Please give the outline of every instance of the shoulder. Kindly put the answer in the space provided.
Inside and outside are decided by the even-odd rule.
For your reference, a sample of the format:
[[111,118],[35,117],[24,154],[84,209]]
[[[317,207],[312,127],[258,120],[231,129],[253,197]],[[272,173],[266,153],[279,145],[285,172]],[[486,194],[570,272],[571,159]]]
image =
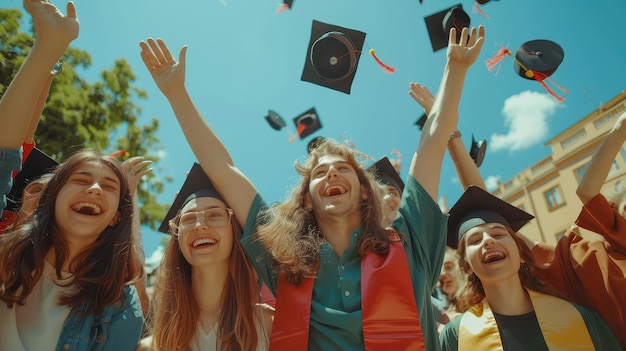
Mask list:
[[442,350],[458,350],[459,334],[459,327],[462,314],[445,325],[443,329],[440,334],[440,341]]
[[269,305],[264,303],[256,304],[259,317],[259,319],[267,333],[269,336],[271,333],[274,318],[275,309]]
[[137,346],[135,350],[138,351],[151,351],[152,349],[152,345],[151,347],[152,341],[152,336],[148,336],[140,341]]

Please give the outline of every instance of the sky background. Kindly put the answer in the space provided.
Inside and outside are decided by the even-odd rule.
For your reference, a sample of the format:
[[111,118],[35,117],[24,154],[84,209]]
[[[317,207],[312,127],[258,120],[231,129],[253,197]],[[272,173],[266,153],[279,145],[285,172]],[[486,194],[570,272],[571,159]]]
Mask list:
[[[186,85],[198,108],[229,150],[238,167],[253,181],[268,203],[282,200],[298,179],[292,163],[305,158],[307,143],[316,136],[351,140],[359,150],[377,159],[383,156],[395,157],[390,150],[397,149],[403,156],[402,178],[406,177],[411,157],[417,146],[420,132],[414,123],[424,111],[408,94],[410,81],[426,85],[433,93],[437,92],[445,62],[445,50],[432,51],[424,17],[458,4],[470,15],[472,26],[484,25],[486,29],[485,45],[477,61],[468,73],[461,102],[459,127],[465,145],[469,148],[473,137],[487,140],[488,150],[480,171],[490,188],[500,180],[505,181],[550,154],[546,142],[621,92],[625,83],[623,15],[626,11],[626,2],[614,0],[579,1],[559,0],[491,1],[481,7],[490,19],[472,12],[473,1],[469,0],[379,0],[295,0],[292,9],[276,14],[277,0],[75,0],[80,26],[80,35],[71,45],[92,54],[93,66],[82,75],[89,81],[95,81],[102,70],[111,68],[116,59],[123,58],[130,63],[137,77],[135,86],[148,92],[148,99],[137,102],[143,109],[139,123],[145,124],[155,116],[162,123],[158,135],[165,147],[160,163],[154,165],[156,176],[174,178],[157,199],[170,204],[195,159],[167,101],[157,88],[141,60],[138,42],[149,37],[163,38],[176,56],[183,45],[188,45]],[[365,44],[350,95],[300,80],[305,61],[313,20],[366,32]],[[506,58],[499,73],[489,72],[483,62],[504,44],[514,51],[526,41],[545,39],[559,43],[565,52],[564,61],[551,78],[570,91],[560,105],[536,82],[520,78],[513,70],[513,59]],[[264,118],[270,108],[279,113],[294,132],[292,119],[314,106],[324,127],[307,138],[290,143],[287,132],[272,130]],[[450,158],[446,155],[441,176],[440,192],[451,206],[462,192]],[[145,227],[143,234],[146,254],[152,262],[158,261],[161,235]],[[398,70],[393,74],[386,74],[365,51],[374,48],[379,58]],[[16,0],[0,0],[0,8],[23,6]],[[52,0],[64,13],[66,1]]]

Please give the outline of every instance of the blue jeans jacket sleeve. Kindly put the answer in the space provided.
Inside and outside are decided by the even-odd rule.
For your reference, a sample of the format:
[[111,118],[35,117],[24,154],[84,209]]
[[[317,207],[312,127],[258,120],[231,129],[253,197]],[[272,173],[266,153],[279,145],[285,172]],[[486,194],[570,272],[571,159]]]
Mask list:
[[63,327],[56,349],[58,351],[65,351],[69,350],[78,351],[134,351],[139,341],[144,320],[139,298],[134,286],[129,285],[124,288],[124,293],[118,302],[105,308],[101,314],[95,315],[94,314],[84,317],[82,312],[86,308],[87,302],[73,309],[68,316]]
[[12,184],[12,172],[21,169],[21,165],[22,159],[21,160],[22,153],[21,149],[8,149],[0,148],[0,215],[6,206],[6,196],[10,191]]

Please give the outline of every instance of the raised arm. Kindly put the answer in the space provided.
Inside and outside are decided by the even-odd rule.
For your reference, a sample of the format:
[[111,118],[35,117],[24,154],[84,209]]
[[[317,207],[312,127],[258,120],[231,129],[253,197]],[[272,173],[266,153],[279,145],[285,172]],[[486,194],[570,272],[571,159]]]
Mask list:
[[79,26],[75,8],[72,2],[67,3],[67,16],[63,16],[53,4],[46,0],[24,0],[24,6],[26,10],[32,17],[36,34],[36,38],[32,48],[26,59],[0,101],[0,148],[19,149],[26,137],[35,107],[51,70],[69,45],[71,41],[78,36]]
[[449,43],[447,51],[447,61],[438,93],[428,118],[422,130],[419,146],[413,157],[409,171],[412,176],[419,182],[435,201],[437,201],[440,172],[446,147],[448,143],[450,134],[455,130],[458,120],[458,107],[467,70],[476,60],[484,42],[484,29],[481,25],[478,30],[473,27],[468,40],[468,28],[463,29],[458,44],[456,40],[456,28],[450,31]]
[[[471,185],[476,185],[486,190],[486,186],[476,164],[465,147],[460,137],[461,133],[457,131],[455,126],[455,131],[450,134],[449,140],[447,148],[454,165],[463,190],[467,189]],[[409,95],[424,108],[426,114],[428,117],[434,103],[435,98],[426,86],[411,82]]]
[[222,196],[233,210],[240,224],[244,227],[250,207],[257,193],[256,189],[246,176],[236,167],[229,153],[223,144],[198,111],[185,87],[185,62],[187,46],[182,47],[177,62],[163,40],[150,38],[144,42],[140,42],[141,56],[145,64],[159,88],[169,101],[190,146],[199,162]]
[[585,204],[594,197],[599,194],[617,154],[626,140],[626,111],[620,115],[612,129],[608,132],[605,139],[596,151],[591,160],[579,183],[576,192],[583,204]]

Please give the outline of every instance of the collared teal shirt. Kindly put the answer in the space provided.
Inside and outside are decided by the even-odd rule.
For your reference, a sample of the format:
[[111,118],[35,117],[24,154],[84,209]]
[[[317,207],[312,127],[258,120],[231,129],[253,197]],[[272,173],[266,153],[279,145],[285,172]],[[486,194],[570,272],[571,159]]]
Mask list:
[[[361,261],[355,246],[357,239],[361,232],[361,228],[355,228],[352,234],[350,244],[341,257],[337,257],[331,245],[325,241],[321,248],[321,263],[313,288],[309,342],[309,350],[329,351],[334,350],[365,350],[362,328],[361,307]],[[409,175],[406,183],[398,216],[392,226],[405,235],[404,246],[406,253],[425,342],[427,350],[439,350],[439,341],[436,324],[430,301],[430,295],[439,277],[445,249],[446,216],[442,214],[439,207],[415,179]],[[273,293],[276,293],[277,277],[272,268],[273,262],[260,242],[254,240],[254,234],[259,223],[257,214],[267,206],[258,193],[249,212],[242,243],[258,273]]]

